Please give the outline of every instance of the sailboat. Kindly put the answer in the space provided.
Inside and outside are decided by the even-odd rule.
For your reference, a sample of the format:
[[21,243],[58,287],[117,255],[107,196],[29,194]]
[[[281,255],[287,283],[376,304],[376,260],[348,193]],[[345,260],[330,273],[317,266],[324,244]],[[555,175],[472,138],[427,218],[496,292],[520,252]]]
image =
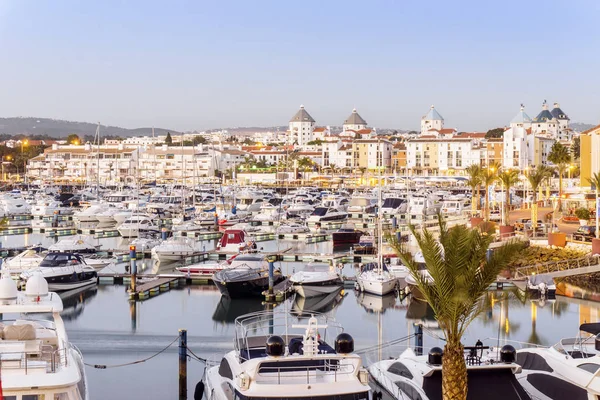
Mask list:
[[360,291],[382,296],[395,290],[397,286],[397,277],[389,272],[385,267],[383,261],[383,257],[382,244],[383,240],[382,235],[382,204],[381,175],[380,173],[378,196],[377,240],[377,262],[373,264],[366,264],[357,277],[357,286]]

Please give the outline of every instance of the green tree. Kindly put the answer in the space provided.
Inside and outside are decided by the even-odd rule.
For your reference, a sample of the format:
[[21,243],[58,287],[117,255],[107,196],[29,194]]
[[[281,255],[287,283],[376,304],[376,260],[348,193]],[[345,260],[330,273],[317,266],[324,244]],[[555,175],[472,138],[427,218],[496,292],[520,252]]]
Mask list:
[[197,135],[195,137],[194,135],[192,142],[194,146],[200,144],[206,144],[207,142],[207,141],[203,136]]
[[320,139],[316,139],[316,140],[311,141],[306,144],[309,145],[315,145],[317,146],[322,144],[324,142]]
[[503,138],[504,128],[495,128],[487,131],[485,138],[489,139],[490,138]]
[[[596,172],[590,177],[592,178],[588,178],[588,182],[593,186],[595,190],[596,204],[598,204],[598,200],[600,193],[600,172]],[[595,231],[596,239],[600,239],[600,216],[597,211],[596,209],[595,226]]]
[[82,144],[82,140],[80,138],[77,134],[69,134],[66,140],[68,144],[71,144],[78,145]]
[[251,146],[257,144],[253,140],[249,138],[245,138],[242,143],[243,144]]
[[481,174],[482,183],[485,188],[485,193],[484,220],[488,222],[490,215],[490,188],[493,183],[497,180],[497,176],[500,166],[498,163],[492,162],[487,167],[482,169]]
[[472,196],[471,200],[472,204],[472,216],[475,216],[479,207],[479,192],[482,181],[482,170],[479,164],[473,164],[464,169],[468,177],[467,185],[471,187],[472,191]]
[[544,165],[539,165],[529,173],[527,177],[528,181],[531,186],[532,190],[532,195],[531,218],[532,228],[535,235],[537,227],[538,213],[538,206],[537,201],[538,191],[541,185],[546,181],[552,176],[552,169]]
[[556,167],[559,175],[559,197],[558,210],[561,211],[562,209],[562,201],[563,179],[564,174],[567,170],[572,160],[571,155],[566,147],[557,141],[553,145],[550,152],[548,156],[548,160],[553,163]]
[[173,142],[170,132],[168,132],[166,137],[165,140],[165,144],[169,145],[169,146],[173,144]]
[[572,154],[575,160],[580,158],[581,149],[580,144],[580,137],[577,137],[573,139],[572,146]]
[[483,311],[485,305],[484,298],[488,292],[488,287],[496,280],[498,275],[515,257],[522,246],[514,241],[509,241],[493,251],[488,257],[487,253],[494,235],[487,235],[478,229],[470,229],[460,224],[449,229],[440,213],[438,217],[439,231],[439,240],[434,233],[425,227],[421,232],[411,225],[410,229],[415,238],[422,253],[428,270],[434,283],[430,284],[425,276],[421,274],[419,266],[410,253],[404,251],[394,235],[388,235],[387,239],[415,280],[419,289],[433,310],[445,337],[444,355],[442,359],[442,399],[447,400],[465,400],[467,396],[467,371],[464,354],[464,348],[461,340],[471,322]]
[[510,219],[509,215],[510,211],[510,189],[514,186],[520,182],[519,171],[514,169],[509,169],[501,172],[497,177],[498,181],[502,183],[505,193],[505,197],[504,208],[505,206],[504,214],[504,218],[502,222],[503,225],[508,226],[510,223]]

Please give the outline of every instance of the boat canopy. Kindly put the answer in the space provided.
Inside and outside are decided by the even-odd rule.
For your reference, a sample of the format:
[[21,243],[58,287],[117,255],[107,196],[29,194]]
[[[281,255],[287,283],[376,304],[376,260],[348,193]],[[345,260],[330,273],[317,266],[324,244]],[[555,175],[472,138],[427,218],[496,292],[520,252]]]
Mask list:
[[580,325],[580,331],[583,331],[591,334],[594,335],[600,334],[600,323],[596,322],[598,323],[585,323]]

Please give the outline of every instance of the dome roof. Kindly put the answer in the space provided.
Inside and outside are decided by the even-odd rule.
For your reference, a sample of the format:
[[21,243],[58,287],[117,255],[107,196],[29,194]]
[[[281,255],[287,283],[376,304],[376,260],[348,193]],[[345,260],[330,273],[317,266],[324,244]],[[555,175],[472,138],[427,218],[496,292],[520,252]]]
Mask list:
[[290,121],[291,122],[312,122],[314,123],[315,121],[306,110],[305,110],[303,105],[301,105],[299,111],[294,115]]
[[435,109],[434,105],[433,104],[430,108],[430,109],[426,116],[425,116],[421,119],[428,120],[439,120],[443,121],[444,119]]
[[358,114],[356,109],[354,108],[351,115],[344,121],[344,125],[367,125],[367,122]]
[[547,122],[553,119],[554,118],[550,112],[550,111],[546,109],[544,110],[543,110],[535,117],[533,121],[536,122]]
[[569,118],[560,107],[559,103],[554,103],[554,107],[551,111],[551,115],[555,118],[559,120],[569,120]]
[[29,279],[27,280],[25,293],[29,297],[42,297],[48,295],[48,284],[44,277],[43,277],[39,271],[35,271]]
[[18,293],[17,285],[15,281],[11,278],[10,273],[3,272],[0,281],[0,301],[7,301],[16,300]]
[[519,112],[511,121],[511,123],[531,123],[532,121],[530,117],[525,113],[524,108],[522,105]]

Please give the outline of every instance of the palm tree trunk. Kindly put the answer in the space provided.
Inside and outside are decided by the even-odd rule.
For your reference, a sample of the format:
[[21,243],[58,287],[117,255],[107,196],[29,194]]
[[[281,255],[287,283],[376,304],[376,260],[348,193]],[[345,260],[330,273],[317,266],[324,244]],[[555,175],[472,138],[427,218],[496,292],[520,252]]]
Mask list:
[[486,186],[485,198],[484,207],[484,219],[485,221],[489,221],[490,213],[490,201],[489,192],[490,186]]
[[559,186],[558,205],[558,211],[561,212],[562,210],[562,202],[563,182],[563,176],[562,171],[559,171]]
[[532,196],[531,217],[531,221],[533,232],[534,237],[536,232],[537,226],[538,207],[537,200],[537,187],[533,192]]
[[443,400],[466,400],[467,396],[467,371],[464,356],[464,348],[460,339],[449,339],[446,345],[445,345],[442,364],[442,396]]
[[471,201],[472,199],[471,211],[472,217],[475,217],[477,211],[476,194],[476,189],[474,186],[472,189],[472,196]]
[[599,227],[600,223],[600,216],[598,212],[600,207],[598,205],[599,200],[598,199],[600,191],[597,185],[596,188],[595,192],[596,198],[596,204],[595,202],[596,210],[595,226],[596,232],[595,231],[596,239],[600,239],[600,231]]
[[503,225],[508,226],[510,222],[509,214],[510,210],[510,194],[509,187],[505,187],[505,202],[504,206],[505,208]]
[[476,210],[479,210],[480,204],[480,185],[478,185],[477,188],[477,199],[476,208],[477,206]]

